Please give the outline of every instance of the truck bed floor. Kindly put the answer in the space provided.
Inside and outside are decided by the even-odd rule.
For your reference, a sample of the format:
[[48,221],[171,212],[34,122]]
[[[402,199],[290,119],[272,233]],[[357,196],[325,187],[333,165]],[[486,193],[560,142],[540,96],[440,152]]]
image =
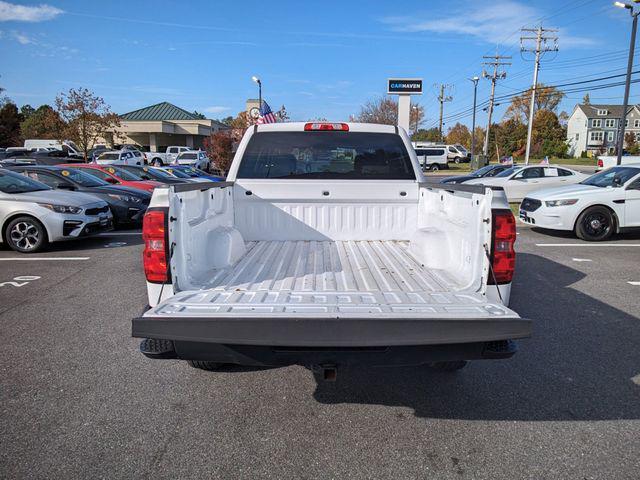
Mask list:
[[394,316],[435,315],[445,318],[450,316],[473,318],[507,314],[508,310],[501,305],[488,304],[484,296],[471,292],[461,292],[445,271],[424,268],[408,251],[408,241],[258,241],[249,243],[246,255],[231,267],[215,271],[207,284],[200,289],[180,292],[154,308],[154,314],[187,316],[226,315],[306,315],[385,314]]

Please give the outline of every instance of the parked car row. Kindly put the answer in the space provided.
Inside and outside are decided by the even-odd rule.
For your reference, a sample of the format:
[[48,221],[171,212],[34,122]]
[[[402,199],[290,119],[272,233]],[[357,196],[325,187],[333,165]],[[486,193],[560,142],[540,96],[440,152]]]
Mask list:
[[564,231],[573,231],[578,238],[588,241],[600,241],[608,239],[615,233],[640,228],[640,162],[633,163],[629,162],[619,166],[611,166],[592,175],[583,174],[566,167],[547,165],[489,165],[467,175],[443,178],[439,182],[447,184],[463,183],[473,185],[480,184],[503,188],[509,202],[520,202],[519,218],[524,223],[544,229]]
[[140,224],[148,206],[154,189],[163,185],[223,180],[187,166],[161,169],[147,166],[82,163],[55,165],[13,162],[0,168],[0,242],[19,252],[30,253],[42,250],[50,242],[73,239],[92,235],[115,228]]

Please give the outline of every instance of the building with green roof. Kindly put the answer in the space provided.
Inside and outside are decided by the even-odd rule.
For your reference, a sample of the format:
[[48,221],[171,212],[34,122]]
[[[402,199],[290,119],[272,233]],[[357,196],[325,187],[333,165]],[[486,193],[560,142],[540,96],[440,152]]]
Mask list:
[[216,131],[229,129],[229,127],[214,120],[204,119],[197,115],[168,102],[162,102],[157,104],[146,107],[120,115],[120,125],[117,129],[116,135],[118,143],[139,145],[143,150],[155,152],[164,152],[167,146],[187,146],[193,148],[202,148],[204,139]]

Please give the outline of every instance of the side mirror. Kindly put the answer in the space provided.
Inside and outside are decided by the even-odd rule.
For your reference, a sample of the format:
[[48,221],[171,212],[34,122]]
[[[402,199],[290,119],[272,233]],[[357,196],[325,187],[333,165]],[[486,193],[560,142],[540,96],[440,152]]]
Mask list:
[[73,185],[65,183],[58,183],[56,186],[57,189],[60,189],[72,191],[76,190],[76,187]]
[[111,177],[106,177],[105,179],[108,183],[115,184],[119,183],[115,178]]
[[620,177],[616,176],[614,176],[613,181],[614,186],[617,187],[623,186],[622,185],[622,180]]

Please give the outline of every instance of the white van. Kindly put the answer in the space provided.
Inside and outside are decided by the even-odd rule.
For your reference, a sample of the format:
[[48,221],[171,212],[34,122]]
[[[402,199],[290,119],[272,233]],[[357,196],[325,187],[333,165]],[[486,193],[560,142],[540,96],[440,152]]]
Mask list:
[[436,171],[442,169],[448,169],[448,152],[446,146],[435,146],[429,143],[424,144],[416,141],[413,145],[420,164],[423,170],[427,170]]

